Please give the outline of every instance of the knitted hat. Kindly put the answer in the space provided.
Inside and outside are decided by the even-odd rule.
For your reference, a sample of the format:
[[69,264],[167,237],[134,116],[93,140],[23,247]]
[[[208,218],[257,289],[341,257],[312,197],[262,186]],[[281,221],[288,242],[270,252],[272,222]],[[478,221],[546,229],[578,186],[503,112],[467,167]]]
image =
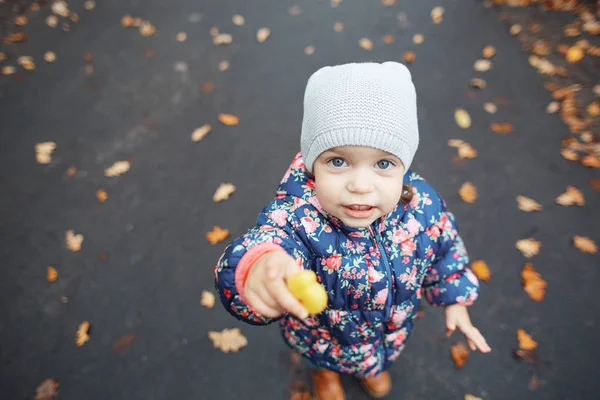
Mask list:
[[312,74],[307,83],[304,100],[304,112],[301,137],[301,153],[307,170],[312,172],[314,162],[321,153],[334,147],[350,145],[373,147],[396,155],[403,162],[406,171],[410,166],[419,144],[416,97],[416,93],[409,70],[402,64],[395,62],[380,63],[354,63],[323,67]]

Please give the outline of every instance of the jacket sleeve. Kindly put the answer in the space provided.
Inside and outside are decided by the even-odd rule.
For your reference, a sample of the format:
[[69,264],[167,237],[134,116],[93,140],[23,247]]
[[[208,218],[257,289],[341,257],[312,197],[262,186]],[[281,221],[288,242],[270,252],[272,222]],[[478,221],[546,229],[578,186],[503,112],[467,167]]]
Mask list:
[[294,212],[296,208],[295,203],[281,199],[275,199],[261,211],[257,219],[257,224],[235,240],[227,247],[215,266],[215,286],[218,292],[222,303],[228,312],[241,321],[254,325],[267,325],[281,318],[269,318],[262,316],[253,310],[246,304],[243,292],[243,283],[249,270],[256,259],[270,251],[284,251],[296,259],[301,269],[307,264],[308,256],[308,250],[294,230],[300,225]]
[[437,238],[437,243],[433,243],[434,252],[433,263],[424,281],[425,298],[434,306],[446,306],[459,303],[466,305],[471,305],[479,295],[479,283],[477,278],[468,267],[469,259],[464,243],[458,232],[458,227],[453,214],[446,209],[446,202],[438,196],[440,212],[435,223],[427,228],[427,234],[433,239]]

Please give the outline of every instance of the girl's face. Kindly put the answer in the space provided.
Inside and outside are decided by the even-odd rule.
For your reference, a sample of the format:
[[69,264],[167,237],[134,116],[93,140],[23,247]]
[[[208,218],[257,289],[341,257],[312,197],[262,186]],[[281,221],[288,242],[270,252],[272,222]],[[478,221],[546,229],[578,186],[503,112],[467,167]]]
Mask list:
[[362,146],[344,146],[331,149],[322,153],[315,162],[313,168],[315,179],[315,190],[318,201],[327,213],[340,219],[345,225],[355,228],[363,228],[367,227],[380,217],[389,213],[396,207],[401,198],[403,186],[404,167],[400,159],[389,153],[374,148]]

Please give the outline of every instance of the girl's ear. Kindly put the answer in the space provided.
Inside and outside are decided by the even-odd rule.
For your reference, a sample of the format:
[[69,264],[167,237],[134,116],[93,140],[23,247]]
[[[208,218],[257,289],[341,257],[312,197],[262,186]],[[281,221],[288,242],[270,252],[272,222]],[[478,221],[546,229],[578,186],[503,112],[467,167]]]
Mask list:
[[407,185],[403,185],[401,198],[399,199],[404,203],[410,203],[414,195],[414,193],[411,186]]

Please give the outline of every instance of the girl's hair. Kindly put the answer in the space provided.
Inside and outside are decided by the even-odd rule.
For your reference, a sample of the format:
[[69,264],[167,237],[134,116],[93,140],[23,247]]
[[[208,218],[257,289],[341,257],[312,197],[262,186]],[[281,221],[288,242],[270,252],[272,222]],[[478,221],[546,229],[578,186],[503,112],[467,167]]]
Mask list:
[[413,191],[411,186],[407,185],[403,185],[401,198],[399,199],[404,203],[410,203],[414,195]]

